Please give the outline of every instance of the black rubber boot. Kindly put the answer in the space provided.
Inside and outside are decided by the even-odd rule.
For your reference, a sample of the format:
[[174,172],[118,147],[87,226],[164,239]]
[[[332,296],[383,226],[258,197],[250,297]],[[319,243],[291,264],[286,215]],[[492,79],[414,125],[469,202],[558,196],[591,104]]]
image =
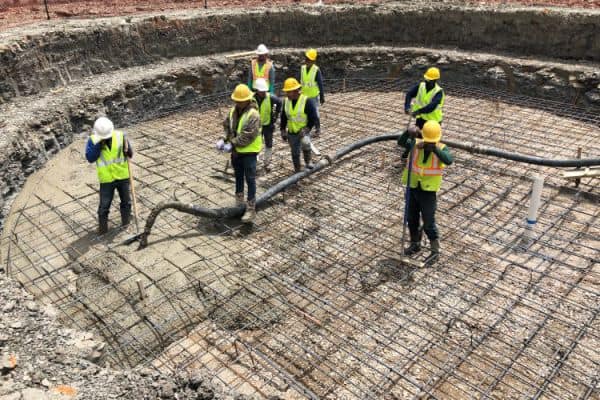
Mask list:
[[127,227],[130,224],[131,220],[131,213],[126,213],[128,214],[123,214],[121,215],[122,225],[123,227]]
[[421,251],[421,247],[420,242],[411,242],[409,246],[410,247],[405,248],[404,251],[404,255],[410,256],[416,254]]
[[308,169],[313,169],[314,167],[314,166],[311,161],[311,150],[307,150],[309,151],[303,151],[305,166]]
[[98,234],[101,235],[106,234],[108,231],[108,217],[99,217],[99,223]]
[[435,239],[437,240],[432,240],[430,244],[430,249],[431,251],[426,261],[427,264],[433,264],[437,262],[439,258],[440,250],[440,245],[439,240]]
[[293,156],[292,162],[293,160],[294,172],[296,173],[301,171],[301,166],[299,157],[295,158]]

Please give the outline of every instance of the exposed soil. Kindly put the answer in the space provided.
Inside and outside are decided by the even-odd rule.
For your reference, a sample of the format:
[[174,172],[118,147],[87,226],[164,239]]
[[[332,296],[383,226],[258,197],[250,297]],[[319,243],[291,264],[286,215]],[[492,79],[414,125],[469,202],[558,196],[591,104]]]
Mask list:
[[[266,7],[278,5],[300,5],[331,4],[385,3],[390,1],[374,0],[318,0],[219,0],[110,0],[106,1],[92,0],[47,0],[49,19],[100,17],[122,15],[131,15],[150,12],[204,8],[229,7]],[[10,0],[0,3],[0,30],[28,24],[33,22],[47,19],[46,9],[44,5],[44,0]],[[445,3],[453,2],[465,4],[484,5],[522,5],[552,7],[567,7],[600,8],[600,0],[518,0],[453,1],[441,0]]]

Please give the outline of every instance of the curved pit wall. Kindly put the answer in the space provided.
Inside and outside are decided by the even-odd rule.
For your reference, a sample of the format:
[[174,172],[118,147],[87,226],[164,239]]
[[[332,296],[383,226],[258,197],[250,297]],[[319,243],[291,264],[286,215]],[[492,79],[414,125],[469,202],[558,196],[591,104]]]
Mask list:
[[[281,8],[247,11],[200,11],[165,16],[114,18],[89,21],[70,21],[13,30],[0,34],[0,97],[4,103],[0,107],[0,228],[13,198],[29,175],[42,166],[54,154],[73,141],[75,135],[88,130],[97,116],[107,114],[119,126],[153,118],[161,113],[198,105],[202,97],[230,90],[237,81],[245,80],[248,59],[211,54],[250,48],[262,41],[272,46],[279,81],[298,70],[302,59],[302,47],[314,46],[320,47],[320,64],[327,79],[373,76],[390,78],[419,77],[427,65],[436,64],[442,69],[444,80],[509,90],[516,93],[548,98],[589,108],[600,109],[600,37],[595,34],[600,28],[600,11],[551,10],[535,8],[482,8],[446,6],[412,6],[394,3],[377,6],[342,6],[315,8]],[[435,45],[436,49],[405,47],[401,45]],[[534,56],[548,58],[543,61],[532,60]],[[292,45],[297,50],[281,48]],[[322,47],[335,44],[343,47]]]

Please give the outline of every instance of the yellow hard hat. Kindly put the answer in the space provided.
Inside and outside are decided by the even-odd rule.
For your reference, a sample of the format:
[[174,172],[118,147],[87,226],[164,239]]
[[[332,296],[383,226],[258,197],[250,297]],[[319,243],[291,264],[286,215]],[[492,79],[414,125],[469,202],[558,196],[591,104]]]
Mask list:
[[249,88],[246,84],[238,84],[235,88],[231,96],[231,99],[237,102],[242,102],[250,100],[253,98],[254,94]]
[[309,49],[304,53],[309,60],[314,61],[317,59],[317,50],[313,48]]
[[439,69],[435,67],[432,67],[428,69],[424,75],[424,78],[427,80],[438,80],[440,77],[440,71]]
[[301,88],[301,84],[294,78],[288,78],[284,81],[283,90],[285,92],[296,90]]
[[435,121],[430,120],[425,123],[422,129],[422,134],[424,142],[431,143],[436,143],[440,141],[442,135],[441,132],[441,127],[439,123]]

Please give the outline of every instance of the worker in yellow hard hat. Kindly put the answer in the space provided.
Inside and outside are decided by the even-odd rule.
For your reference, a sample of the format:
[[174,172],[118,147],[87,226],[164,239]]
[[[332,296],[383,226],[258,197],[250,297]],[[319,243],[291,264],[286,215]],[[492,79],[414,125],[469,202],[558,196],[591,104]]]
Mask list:
[[403,171],[402,180],[403,184],[407,184],[410,169],[410,184],[407,188],[407,219],[410,236],[410,246],[404,250],[404,254],[411,255],[421,252],[421,242],[420,217],[423,221],[423,230],[429,239],[431,252],[426,260],[429,264],[437,261],[440,251],[439,233],[435,221],[435,215],[437,204],[437,193],[441,187],[443,169],[448,165],[452,164],[453,158],[446,145],[440,142],[442,134],[440,124],[436,121],[426,121],[421,130],[422,139],[418,139],[418,131],[412,128],[403,133],[397,142],[407,149],[411,155],[407,160],[407,166]]
[[226,138],[217,142],[217,149],[231,152],[231,160],[235,173],[235,192],[237,205],[244,204],[244,178],[248,187],[246,209],[242,222],[253,222],[256,216],[255,205],[256,183],[256,172],[257,156],[262,148],[261,123],[259,111],[253,93],[246,84],[238,84],[230,97],[235,103],[228,114],[223,124]]
[[305,64],[301,66],[300,76],[300,80],[302,87],[302,94],[306,96],[314,105],[316,112],[315,130],[313,135],[314,139],[320,135],[320,121],[319,106],[325,103],[323,84],[323,78],[320,68],[316,65],[317,55],[317,50],[312,48],[305,51]]
[[248,75],[248,82],[247,86],[252,90],[256,90],[256,80],[260,78],[264,79],[267,83],[268,90],[271,94],[275,94],[275,70],[274,63],[269,58],[269,49],[263,44],[259,44],[255,51],[256,57],[252,59]]
[[[426,121],[437,121],[441,126],[443,118],[443,108],[445,96],[443,89],[439,86],[440,70],[436,67],[429,67],[423,76],[424,80],[412,87],[406,94],[405,103],[405,113],[416,118],[415,125],[420,129],[422,129]],[[409,152],[404,152],[401,158],[406,158]],[[412,99],[416,100],[411,105]]]
[[311,162],[311,141],[310,132],[314,125],[317,119],[317,114],[314,103],[310,101],[301,91],[302,85],[294,78],[289,78],[285,80],[283,88],[286,98],[284,99],[280,125],[282,139],[288,142],[290,146],[293,164],[295,172],[301,172],[300,155],[302,149],[306,168],[310,170],[313,166]]

